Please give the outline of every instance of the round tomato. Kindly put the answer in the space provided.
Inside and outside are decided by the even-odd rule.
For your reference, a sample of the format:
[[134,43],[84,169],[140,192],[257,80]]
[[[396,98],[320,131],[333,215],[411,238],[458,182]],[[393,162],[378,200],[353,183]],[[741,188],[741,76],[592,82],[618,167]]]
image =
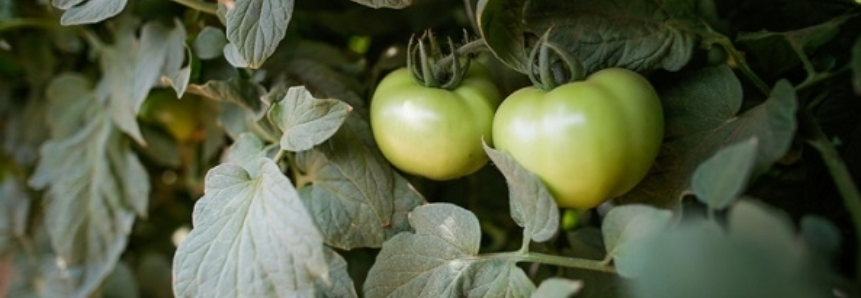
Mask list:
[[663,114],[659,97],[649,82],[642,76],[632,71],[619,68],[612,68],[596,72],[584,81],[569,83],[547,91],[532,87],[524,88],[510,95],[501,105],[496,113],[493,125],[493,136],[496,148],[507,153],[542,180],[554,196],[559,206],[567,208],[588,209],[629,191],[644,178],[659,152],[664,128]]
[[402,171],[436,180],[445,180],[457,178],[473,173],[487,163],[488,159],[482,147],[482,139],[491,144],[491,127],[494,113],[502,97],[485,69],[476,63],[471,63],[471,67],[458,87],[452,90],[427,87],[416,81],[408,68],[401,68],[387,75],[378,85],[371,102],[370,118],[374,137],[380,149],[389,162]]

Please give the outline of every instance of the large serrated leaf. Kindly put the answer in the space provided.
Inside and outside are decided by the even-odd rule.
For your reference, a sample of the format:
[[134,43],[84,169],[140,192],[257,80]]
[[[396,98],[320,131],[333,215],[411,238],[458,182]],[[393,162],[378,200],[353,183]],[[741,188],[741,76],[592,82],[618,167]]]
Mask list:
[[76,88],[85,88],[91,84],[85,78],[75,75],[63,75],[54,80],[48,91],[52,105],[57,108],[68,107],[61,112],[62,116],[49,123],[53,137],[40,148],[41,159],[30,181],[31,186],[38,189],[47,189],[45,205],[46,225],[51,242],[74,289],[74,297],[89,297],[98,287],[110,272],[125,248],[136,215],[145,216],[148,201],[149,185],[148,176],[142,164],[124,141],[92,93],[62,92]]
[[759,140],[756,162],[753,171],[754,176],[761,174],[785,153],[788,149],[795,131],[795,111],[797,105],[795,91],[789,83],[781,81],[776,84],[770,96],[764,103],[754,107],[739,115],[742,99],[741,84],[729,68],[723,66],[699,70],[693,73],[680,74],[668,81],[673,84],[666,88],[659,88],[659,93],[662,98],[666,121],[665,142],[650,174],[632,191],[620,198],[623,203],[647,203],[658,206],[672,208],[677,206],[683,193],[689,190],[691,176],[699,165],[723,146],[754,137]]
[[67,1],[53,1],[54,6],[65,10],[61,18],[60,23],[65,26],[97,23],[117,15],[125,8],[128,0],[88,0],[84,3],[85,0],[71,0]]
[[226,14],[227,25],[226,30],[227,39],[235,46],[238,52],[250,68],[258,68],[274,53],[280,42],[284,37],[293,12],[294,0],[237,0]]
[[549,31],[548,41],[560,46],[579,59],[588,73],[610,67],[622,67],[638,71],[652,70],[661,68],[672,71],[678,70],[690,60],[698,39],[696,30],[701,23],[694,13],[696,9],[696,1],[686,0],[597,0],[563,1],[531,0],[526,3],[523,13],[526,25],[533,34],[540,36]]
[[482,36],[491,52],[502,62],[513,69],[522,73],[528,73],[529,56],[524,37],[526,29],[522,21],[523,15],[523,6],[527,0],[479,0],[477,4],[477,22]]
[[304,175],[299,179],[311,184],[301,188],[302,199],[322,232],[328,245],[344,249],[350,249],[358,247],[379,247],[385,240],[402,231],[409,230],[409,225],[405,219],[408,212],[424,201],[423,197],[409,185],[405,179],[394,172],[376,148],[370,146],[367,140],[372,139],[369,125],[355,115],[351,115],[337,133],[327,141],[314,149],[297,154],[297,165]]
[[440,203],[417,207],[409,216],[416,233],[400,233],[385,243],[372,268],[364,285],[364,295],[369,298],[386,297],[529,297],[535,290],[535,286],[522,270],[511,260],[504,259],[482,258],[477,255],[480,242],[480,229],[478,220],[471,212],[455,205]]
[[484,148],[490,158],[506,178],[509,186],[510,206],[512,217],[517,224],[524,228],[524,236],[538,242],[548,241],[556,232],[559,224],[559,211],[556,202],[545,186],[538,177],[524,168],[509,155],[503,152],[495,150],[484,144]]
[[369,7],[376,8],[392,8],[397,9],[404,8],[412,4],[413,0],[350,0],[352,1]]
[[350,112],[352,107],[337,99],[316,99],[303,87],[292,87],[287,90],[286,95],[269,110],[269,120],[283,132],[280,141],[281,149],[294,152],[309,150],[330,138],[341,126]]
[[217,166],[206,173],[205,196],[197,202],[192,216],[194,228],[178,249],[174,261],[174,291],[177,297],[315,297],[315,284],[318,279],[328,280],[328,267],[324,253],[322,238],[292,185],[273,161],[267,158],[258,158],[259,175],[253,176],[241,166],[230,163]]

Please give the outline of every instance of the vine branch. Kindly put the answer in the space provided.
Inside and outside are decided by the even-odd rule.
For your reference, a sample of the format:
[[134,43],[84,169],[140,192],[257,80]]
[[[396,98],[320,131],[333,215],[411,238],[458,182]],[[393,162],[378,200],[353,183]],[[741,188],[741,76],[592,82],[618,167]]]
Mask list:
[[616,269],[612,266],[605,265],[601,260],[594,260],[561,256],[532,252],[523,253],[518,251],[519,252],[509,252],[488,254],[479,256],[482,258],[496,259],[514,260],[518,262],[530,262],[572,268],[576,268],[602,272],[606,273],[617,274]]

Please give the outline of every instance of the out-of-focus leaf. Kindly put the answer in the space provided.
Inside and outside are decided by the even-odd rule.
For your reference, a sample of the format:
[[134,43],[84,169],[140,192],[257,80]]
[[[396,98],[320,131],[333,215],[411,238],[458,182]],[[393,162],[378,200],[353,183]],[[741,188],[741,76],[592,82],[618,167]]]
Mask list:
[[327,263],[328,261],[329,273],[329,282],[328,284],[320,280],[317,281],[317,290],[320,296],[317,297],[334,298],[354,298],[358,297],[353,281],[351,278],[347,269],[348,264],[344,258],[334,251],[328,248],[325,248]]
[[529,297],[535,290],[535,286],[522,270],[516,265],[514,260],[487,258],[483,258],[478,254],[481,233],[478,220],[471,212],[455,205],[440,203],[417,207],[410,215],[410,221],[416,233],[401,233],[384,243],[382,249],[370,271],[363,287],[365,296],[370,298],[385,297]]
[[[173,80],[182,76],[182,64],[185,58],[185,46],[186,32],[183,25],[178,19],[174,19],[174,28],[169,28],[158,21],[152,21],[144,25],[141,31],[140,43],[135,61],[134,82],[131,96],[133,101],[135,114],[139,111],[151,88],[160,82],[162,77],[167,77],[174,83],[176,90],[185,90],[187,83],[187,78],[182,82]],[[177,92],[177,97],[181,97],[181,92]]]
[[82,76],[68,74],[57,77],[47,91],[53,111],[49,124],[53,137],[39,148],[41,158],[36,169],[29,182],[32,187],[47,190],[45,201],[45,224],[62,269],[67,272],[69,281],[74,289],[74,297],[89,297],[110,273],[126,246],[135,217],[145,215],[150,187],[146,170],[125,142],[92,92],[85,92],[91,84]]
[[583,282],[560,278],[554,278],[545,279],[538,287],[536,291],[532,294],[531,298],[562,298],[571,296],[576,294],[583,286]]
[[756,137],[747,141],[743,141],[720,150],[713,156],[700,165],[693,174],[692,183],[692,190],[699,200],[713,209],[723,209],[733,202],[740,195],[747,185],[756,162],[758,141]]
[[226,80],[219,80],[209,81],[202,85],[192,84],[188,85],[188,92],[206,97],[214,100],[233,103],[252,112],[256,120],[261,119],[265,114],[267,107],[261,99],[266,92],[264,87],[256,83],[246,80],[238,78],[233,78]]
[[477,4],[477,22],[482,36],[491,52],[501,61],[508,66],[522,73],[528,73],[529,54],[524,37],[526,29],[522,21],[523,17],[523,7],[527,0],[479,0]]
[[807,215],[801,218],[801,229],[800,233],[805,244],[813,251],[827,260],[832,257],[834,257],[839,250],[842,240],[839,229],[832,223],[826,219],[815,215]]
[[667,81],[672,83],[669,87],[659,88],[663,104],[666,123],[664,144],[650,174],[633,190],[618,200],[624,203],[646,203],[662,207],[673,208],[677,206],[683,193],[689,190],[691,176],[699,165],[723,146],[755,137],[759,140],[753,176],[757,176],[766,170],[787,151],[795,131],[796,94],[792,86],[785,81],[778,82],[767,100],[738,116],[742,100],[741,84],[729,68],[721,66],[678,75]]
[[648,260],[644,260],[644,250],[653,236],[659,234],[667,229],[672,218],[672,212],[643,205],[625,205],[613,208],[604,219],[602,227],[606,249],[608,253],[607,258],[612,258],[619,274],[624,277],[637,277],[650,268],[643,265]]
[[106,280],[102,288],[102,298],[136,298],[140,297],[137,290],[139,287],[133,273],[129,267],[125,262],[118,262]]
[[16,7],[15,3],[11,0],[0,0],[0,21],[8,21],[12,19],[17,15],[16,11]]
[[[844,15],[830,19],[824,23],[796,30],[785,32],[770,32],[742,33],[737,37],[736,42],[745,52],[748,58],[747,60],[758,74],[765,75],[769,78],[779,78],[800,65],[807,67],[812,67],[811,62],[808,58],[807,53],[811,53],[835,37],[844,23],[855,16],[851,15]],[[808,68],[807,71],[815,71]],[[808,73],[809,76],[816,73]]]
[[859,36],[855,42],[852,48],[851,53],[852,56],[851,61],[851,68],[853,73],[853,77],[852,81],[854,90],[856,95],[861,95],[861,36]]
[[204,197],[197,201],[192,217],[194,228],[178,249],[174,261],[174,292],[179,297],[315,297],[315,285],[317,278],[329,283],[328,268],[323,247],[323,239],[302,203],[296,190],[274,162],[266,157],[257,160],[258,175],[253,176],[240,165],[229,163],[219,165],[207,172]]
[[238,0],[228,10],[226,16],[226,32],[227,38],[244,60],[248,62],[248,66],[252,68],[258,68],[274,53],[280,42],[284,37],[293,12],[294,0]]
[[[28,217],[30,213],[31,204],[31,200],[21,182],[9,173],[3,167],[2,161],[0,161],[0,256],[4,255],[7,251],[11,250],[17,239],[25,236]],[[3,293],[1,285],[0,287],[0,293]]]
[[137,283],[140,285],[141,295],[147,298],[173,298],[172,285],[172,276],[170,259],[164,255],[152,252],[146,252],[141,255],[135,269],[135,274],[137,278]]
[[140,105],[134,98],[135,75],[136,67],[128,65],[138,60],[139,41],[135,37],[136,24],[125,19],[117,24],[114,34],[114,44],[100,48],[100,53],[99,61],[102,72],[102,77],[96,88],[97,101],[106,103],[111,117],[118,128],[142,145],[145,144],[136,118]]
[[56,7],[65,10],[61,18],[60,23],[65,26],[78,25],[97,23],[117,15],[125,8],[128,0],[56,0],[51,3]]
[[509,187],[510,205],[512,217],[517,224],[524,228],[524,236],[538,242],[545,242],[555,235],[559,225],[559,212],[557,204],[545,186],[538,177],[524,168],[508,154],[493,149],[483,144],[485,150],[490,158],[506,178]]
[[523,13],[526,26],[534,35],[541,36],[549,31],[548,41],[562,47],[574,57],[578,58],[588,73],[611,67],[622,67],[638,71],[652,70],[661,68],[671,71],[677,71],[690,60],[698,41],[697,30],[702,26],[696,14],[696,1],[686,0],[666,0],[662,1],[640,0],[604,0],[552,1],[532,0],[526,2]]
[[[18,249],[6,255],[7,259],[0,255],[0,283],[9,282],[9,290],[0,292],[10,298],[39,298],[74,297],[74,292],[72,286],[66,278],[68,271],[60,267],[62,263],[57,262],[57,256],[51,251],[49,239],[44,229],[37,229],[31,237],[22,238],[30,244],[27,248]],[[10,266],[9,270],[14,270],[9,279],[3,279],[2,272],[4,266]]]
[[286,71],[290,74],[290,79],[298,85],[303,85],[313,94],[322,98],[335,98],[345,102],[355,109],[362,115],[367,115],[365,108],[365,102],[363,98],[357,94],[357,90],[354,90],[348,82],[349,78],[335,71],[316,61],[305,59],[293,59],[286,64]]
[[296,159],[298,167],[303,174],[299,179],[309,185],[300,185],[300,192],[304,202],[324,236],[327,244],[334,247],[345,249],[360,247],[379,247],[387,239],[400,232],[409,230],[406,214],[415,207],[424,202],[423,197],[402,177],[393,171],[377,148],[367,141],[372,139],[369,124],[352,114],[337,133],[327,141],[311,150],[298,153]]
[[223,49],[228,42],[224,33],[221,29],[209,26],[205,26],[197,36],[192,46],[195,54],[201,59],[205,60],[214,59],[223,56]]
[[392,8],[397,9],[404,8],[412,4],[413,0],[351,0],[351,1],[370,7],[378,9],[379,8]]
[[269,120],[283,132],[280,141],[281,149],[294,152],[309,150],[330,138],[341,126],[351,110],[350,106],[338,99],[321,99],[315,98],[303,87],[291,87],[285,96],[269,110]]

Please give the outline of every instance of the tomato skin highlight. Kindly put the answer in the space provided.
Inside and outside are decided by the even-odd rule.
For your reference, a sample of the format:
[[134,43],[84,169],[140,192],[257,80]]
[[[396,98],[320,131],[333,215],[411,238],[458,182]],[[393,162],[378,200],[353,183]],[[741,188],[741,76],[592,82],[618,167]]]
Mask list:
[[527,169],[539,176],[554,196],[559,206],[564,208],[587,209],[592,208],[611,198],[617,197],[631,190],[645,177],[657,156],[662,142],[664,126],[663,113],[659,97],[649,81],[635,72],[619,68],[612,68],[596,72],[585,80],[566,84],[547,91],[532,87],[523,88],[511,94],[500,106],[495,116],[493,126],[493,136],[496,148],[509,154]]
[[460,85],[453,90],[427,87],[417,82],[407,68],[398,69],[387,75],[379,84],[372,98],[370,112],[371,125],[375,140],[386,159],[399,169],[407,173],[421,176],[435,180],[449,180],[465,176],[475,172],[489,161],[482,147],[482,138],[491,145],[492,141],[492,122],[495,111],[501,101],[502,97],[486,70],[477,63],[472,63]]

